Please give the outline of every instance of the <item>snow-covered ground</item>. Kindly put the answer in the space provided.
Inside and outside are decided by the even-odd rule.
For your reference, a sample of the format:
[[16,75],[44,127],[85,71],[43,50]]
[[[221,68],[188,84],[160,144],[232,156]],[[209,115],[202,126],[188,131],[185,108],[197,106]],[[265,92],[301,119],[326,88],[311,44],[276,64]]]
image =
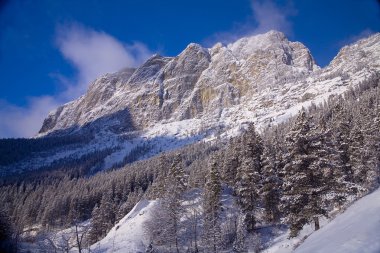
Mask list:
[[[347,210],[332,220],[320,219],[321,229],[314,232],[314,225],[305,225],[296,238],[288,239],[289,233],[285,226],[275,227],[264,227],[259,230],[262,246],[266,248],[261,253],[380,253],[380,188],[374,192],[353,203]],[[145,252],[149,242],[144,223],[155,215],[155,211],[159,204],[158,201],[141,200],[131,211],[110,230],[106,237],[91,246],[91,252],[98,253],[132,253]],[[33,244],[25,244],[23,248],[27,249],[31,252],[40,252],[40,249],[62,250],[66,248],[73,252],[77,252],[74,227],[67,229],[43,235]],[[187,210],[201,212],[200,189],[195,189],[185,194],[183,205]],[[222,193],[222,203],[226,214],[232,214],[233,198],[228,191]],[[87,227],[89,220],[80,225],[80,230]],[[187,214],[192,215],[186,212],[184,220],[188,219]],[[223,216],[222,219],[226,221],[228,217]],[[86,253],[88,248],[84,247]]]
[[364,197],[356,202],[351,206],[347,210],[318,231],[309,236],[295,251],[297,253],[323,253],[327,252],[342,253],[380,253],[380,188],[374,192]]
[[344,212],[331,221],[325,219],[321,220],[321,229],[314,232],[312,225],[305,225],[297,238],[288,239],[289,233],[285,233],[273,239],[270,247],[263,251],[263,253],[353,253],[380,253],[380,188],[374,192],[360,199],[353,204]]
[[105,238],[91,246],[91,252],[98,253],[104,253],[108,252],[117,253],[132,253],[145,252],[146,246],[149,242],[148,242],[144,232],[144,222],[152,215],[154,215],[152,211],[153,211],[158,202],[156,201],[141,200],[129,213],[112,228]]

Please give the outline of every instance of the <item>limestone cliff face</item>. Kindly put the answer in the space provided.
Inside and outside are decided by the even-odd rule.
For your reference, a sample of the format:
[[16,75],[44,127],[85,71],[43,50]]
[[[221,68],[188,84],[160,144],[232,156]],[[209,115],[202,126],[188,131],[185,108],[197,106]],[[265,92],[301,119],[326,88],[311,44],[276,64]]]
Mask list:
[[[322,69],[317,66],[309,50],[300,42],[291,42],[281,32],[271,31],[268,33],[240,39],[235,42],[225,46],[219,43],[211,48],[204,48],[197,44],[192,43],[176,57],[153,56],[137,69],[125,69],[112,74],[107,74],[95,80],[90,86],[86,94],[77,99],[58,108],[48,115],[40,131],[40,136],[66,129],[77,129],[90,125],[96,129],[108,130],[117,129],[132,129],[124,124],[133,124],[133,129],[147,129],[155,125],[193,119],[202,119],[205,128],[220,123],[232,122],[239,123],[234,119],[266,121],[270,118],[265,116],[271,110],[280,111],[320,96],[327,92],[342,92],[341,86],[350,83],[355,83],[356,77],[379,71],[379,53],[380,35],[376,34],[367,39],[343,48],[330,65]],[[326,80],[334,80],[327,88]],[[263,116],[252,119],[252,115]],[[104,118],[108,120],[98,120]]]

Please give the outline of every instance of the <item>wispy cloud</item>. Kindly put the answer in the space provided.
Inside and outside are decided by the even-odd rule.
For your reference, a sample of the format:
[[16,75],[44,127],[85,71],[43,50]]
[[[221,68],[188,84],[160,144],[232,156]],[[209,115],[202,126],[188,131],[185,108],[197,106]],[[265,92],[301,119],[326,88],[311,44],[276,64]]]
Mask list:
[[11,104],[4,100],[0,100],[0,118],[2,119],[0,122],[0,138],[17,137],[30,137],[36,134],[42,124],[44,118],[45,118],[49,111],[57,107],[58,106],[57,99],[51,96],[43,96],[39,97],[35,97],[29,98],[26,106],[22,107]]
[[139,42],[135,42],[131,44],[126,44],[119,41],[110,35],[102,31],[96,31],[78,24],[68,24],[70,25],[61,26],[57,29],[56,42],[58,48],[65,59],[75,67],[77,74],[73,77],[68,77],[58,74],[52,74],[52,77],[58,81],[62,87],[61,92],[57,94],[29,98],[27,104],[22,107],[8,103],[9,102],[0,99],[0,138],[9,137],[30,137],[36,134],[42,125],[43,119],[47,116],[48,112],[54,109],[59,105],[76,98],[85,92],[90,82],[100,75],[105,73],[114,72],[126,67],[133,67],[139,65],[149,57],[152,53],[145,45]]
[[[152,54],[148,48],[144,44],[137,42],[130,44],[124,44],[104,32],[90,29],[77,24],[69,24],[71,25],[59,27],[56,40],[59,48],[63,56],[77,69],[78,73],[74,81],[74,87],[69,87],[66,93],[69,99],[75,98],[79,95],[84,93],[89,83],[98,76],[102,74],[116,71],[124,67],[134,67],[140,64]],[[65,81],[66,85],[70,82]]]
[[291,2],[289,1],[286,6],[281,6],[277,4],[272,0],[252,0],[251,5],[252,15],[248,18],[246,22],[237,24],[229,31],[225,31],[216,33],[211,36],[204,41],[207,46],[211,46],[217,42],[221,42],[227,44],[236,40],[244,36],[249,36],[257,34],[264,33],[270,30],[277,30],[283,32],[288,35],[292,35],[292,25],[288,18],[290,16],[295,14],[296,12]]
[[368,28],[360,32],[360,33],[352,35],[349,37],[339,42],[338,45],[340,47],[342,47],[350,44],[356,42],[361,39],[368,37],[376,32]]

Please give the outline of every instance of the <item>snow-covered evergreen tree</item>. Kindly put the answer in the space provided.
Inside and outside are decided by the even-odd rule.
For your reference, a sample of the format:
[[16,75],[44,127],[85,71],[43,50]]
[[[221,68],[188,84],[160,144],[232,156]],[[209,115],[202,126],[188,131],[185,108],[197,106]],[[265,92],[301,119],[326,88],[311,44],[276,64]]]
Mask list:
[[212,252],[216,253],[219,247],[221,238],[220,234],[221,230],[219,216],[221,205],[220,199],[221,193],[221,188],[220,175],[218,170],[218,166],[213,156],[209,165],[209,172],[204,190],[203,207],[204,226],[203,227],[203,240],[205,249],[207,249],[207,252]]
[[279,220],[280,216],[279,206],[280,202],[281,188],[282,181],[280,177],[280,171],[282,164],[282,160],[283,152],[279,140],[277,131],[276,129],[273,136],[266,144],[263,153],[263,163],[262,169],[263,181],[263,185],[260,191],[264,208],[266,221],[271,222],[275,222]]
[[233,188],[235,185],[235,181],[238,167],[241,165],[241,161],[240,156],[241,150],[240,152],[241,147],[240,138],[235,138],[235,140],[231,141],[230,142],[227,147],[224,151],[223,170],[222,178],[229,186]]
[[169,164],[167,160],[167,158],[164,154],[159,156],[159,162],[156,169],[156,177],[153,184],[152,185],[152,190],[151,197],[156,198],[164,197],[162,196],[165,194],[166,182],[167,173],[168,173]]
[[335,159],[334,170],[334,176],[342,185],[345,182],[353,182],[353,172],[349,154],[350,138],[350,130],[351,120],[346,110],[338,103],[333,111],[333,119],[336,126],[334,127],[333,138],[335,148],[337,155]]
[[245,134],[242,135],[242,141],[241,156],[242,162],[238,169],[236,180],[235,189],[238,203],[242,211],[244,223],[247,231],[249,233],[253,231],[256,223],[255,214],[258,202],[258,190],[260,187],[261,180],[262,158],[263,146],[261,138],[255,130],[253,123],[248,128]]
[[316,229],[319,228],[318,216],[323,215],[327,215],[327,211],[324,209],[323,196],[327,192],[328,188],[323,171],[323,148],[320,137],[313,132],[315,130],[311,118],[306,115],[305,111],[300,112],[294,125],[287,137],[287,144],[288,152],[285,158],[286,163],[283,169],[284,181],[283,211],[287,213],[287,220],[290,225],[291,237],[295,237],[305,224],[314,220]]
[[180,154],[177,154],[169,170],[166,180],[167,183],[166,190],[164,197],[162,201],[162,207],[164,215],[163,219],[164,227],[162,228],[166,234],[165,238],[169,239],[168,243],[172,244],[176,249],[176,253],[180,252],[180,241],[179,243],[180,235],[180,221],[183,214],[182,201],[182,194],[185,190],[185,176],[182,163],[182,158]]

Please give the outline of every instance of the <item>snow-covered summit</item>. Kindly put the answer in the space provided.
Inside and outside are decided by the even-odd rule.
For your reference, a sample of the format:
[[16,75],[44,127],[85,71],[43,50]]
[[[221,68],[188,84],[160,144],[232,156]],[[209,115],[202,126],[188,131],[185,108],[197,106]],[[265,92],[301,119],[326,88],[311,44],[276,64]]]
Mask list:
[[[198,44],[193,43],[189,45],[176,57],[153,56],[136,69],[124,69],[118,72],[101,76],[90,85],[87,93],[75,100],[59,107],[48,115],[43,124],[38,137],[76,132],[90,132],[94,137],[91,149],[104,148],[115,148],[119,153],[111,157],[123,157],[139,142],[152,140],[177,140],[178,144],[155,143],[154,151],[163,150],[204,138],[217,132],[223,136],[230,136],[236,133],[243,122],[255,122],[258,128],[285,120],[296,113],[303,107],[307,107],[313,103],[321,103],[329,97],[338,95],[379,73],[380,67],[380,34],[376,34],[343,48],[328,67],[321,68],[317,66],[310,52],[302,43],[289,41],[282,32],[271,31],[267,33],[243,38],[226,46],[219,43],[211,48],[205,48]],[[140,137],[131,141],[124,137],[134,135]],[[84,148],[80,153],[86,153],[89,148]],[[40,160],[32,163],[39,164]]]
[[103,76],[94,81],[86,94],[73,102],[65,105],[49,115],[41,129],[40,136],[59,130],[87,125],[100,118],[122,110],[128,109],[136,125],[141,129],[153,124],[169,120],[174,121],[216,115],[229,106],[240,103],[240,99],[247,94],[252,95],[256,90],[282,83],[285,78],[291,79],[300,75],[308,75],[319,68],[315,63],[308,49],[299,42],[289,42],[283,33],[273,31],[264,34],[243,38],[225,47],[220,45],[211,49],[207,49],[198,44],[192,43],[185,48],[177,57],[163,57],[155,54],[141,66],[136,69],[127,69],[116,73]]

